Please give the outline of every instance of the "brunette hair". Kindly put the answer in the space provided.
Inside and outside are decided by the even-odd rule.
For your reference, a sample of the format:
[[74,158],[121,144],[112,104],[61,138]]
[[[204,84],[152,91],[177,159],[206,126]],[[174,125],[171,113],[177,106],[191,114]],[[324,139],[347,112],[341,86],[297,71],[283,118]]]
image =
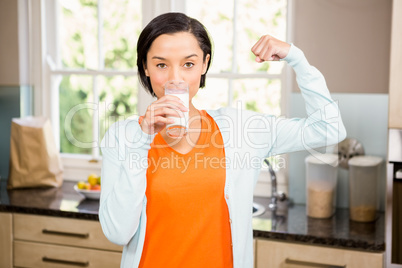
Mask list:
[[193,34],[197,40],[200,47],[203,52],[203,60],[205,61],[208,54],[210,55],[210,59],[207,65],[207,69],[205,74],[201,75],[200,88],[205,87],[205,77],[210,65],[212,58],[212,43],[206,28],[197,20],[189,17],[182,13],[171,12],[160,15],[156,17],[144,28],[139,37],[137,45],[137,61],[138,75],[141,83],[152,96],[156,96],[152,88],[149,77],[146,76],[144,67],[147,63],[147,54],[154,40],[161,35],[166,34],[172,34],[180,32],[187,32]]

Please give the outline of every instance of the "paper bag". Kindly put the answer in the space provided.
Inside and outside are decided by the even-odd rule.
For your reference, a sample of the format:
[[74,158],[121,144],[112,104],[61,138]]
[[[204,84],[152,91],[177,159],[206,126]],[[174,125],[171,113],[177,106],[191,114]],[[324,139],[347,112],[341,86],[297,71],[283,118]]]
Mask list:
[[10,148],[10,168],[7,189],[17,188],[38,187],[58,187],[62,185],[63,179],[62,166],[59,152],[56,146],[49,119],[41,117],[29,117],[12,119],[11,127]]

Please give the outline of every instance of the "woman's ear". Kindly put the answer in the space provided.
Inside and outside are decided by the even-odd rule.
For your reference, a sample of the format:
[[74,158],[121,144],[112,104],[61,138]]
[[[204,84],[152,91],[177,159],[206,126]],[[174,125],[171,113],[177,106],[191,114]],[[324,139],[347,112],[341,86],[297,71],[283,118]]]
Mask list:
[[210,59],[210,54],[207,54],[203,63],[202,75],[203,74],[204,76],[207,70],[208,64],[208,63]]

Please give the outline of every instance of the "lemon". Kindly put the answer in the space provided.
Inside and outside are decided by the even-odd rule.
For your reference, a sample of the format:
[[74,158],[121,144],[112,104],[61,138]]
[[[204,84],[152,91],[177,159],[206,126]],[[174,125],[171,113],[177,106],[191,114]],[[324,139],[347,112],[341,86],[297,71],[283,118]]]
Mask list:
[[98,185],[98,178],[100,177],[95,174],[90,174],[87,179],[88,183],[92,186],[96,185],[97,183]]
[[90,173],[92,174],[89,174],[87,179],[96,178],[98,178],[98,175],[94,173]]
[[83,190],[87,188],[87,183],[83,181],[79,181],[77,184],[78,189],[79,189]]

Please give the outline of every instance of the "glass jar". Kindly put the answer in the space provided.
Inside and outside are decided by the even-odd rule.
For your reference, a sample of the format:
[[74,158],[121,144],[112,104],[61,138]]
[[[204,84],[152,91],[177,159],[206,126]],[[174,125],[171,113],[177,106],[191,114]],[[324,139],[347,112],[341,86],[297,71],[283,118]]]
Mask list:
[[349,201],[350,219],[359,222],[370,222],[375,221],[379,202],[378,197],[378,182],[381,172],[381,163],[383,162],[382,158],[371,156],[357,156],[352,158],[348,161],[349,169]]
[[311,155],[307,157],[305,161],[306,165],[306,213],[309,217],[318,218],[329,218],[334,214],[336,205],[336,192],[338,168],[338,155],[334,154],[322,154],[320,155]]

